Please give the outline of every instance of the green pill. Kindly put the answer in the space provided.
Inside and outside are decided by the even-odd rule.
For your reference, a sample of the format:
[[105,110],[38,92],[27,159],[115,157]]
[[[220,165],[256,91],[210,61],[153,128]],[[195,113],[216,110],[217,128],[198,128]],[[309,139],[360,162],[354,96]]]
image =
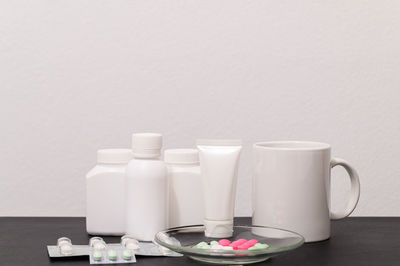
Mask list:
[[269,247],[269,245],[265,244],[260,244],[258,247],[261,249],[265,249]]
[[101,261],[102,259],[102,255],[101,251],[94,251],[92,256],[94,261]]
[[201,242],[197,244],[196,247],[197,248],[207,249],[211,247],[205,242]]
[[132,252],[129,250],[124,250],[122,254],[123,259],[126,260],[131,260],[132,258]]
[[258,243],[248,249],[249,250],[258,250],[265,249],[269,247],[267,244]]
[[213,246],[220,244],[216,241],[211,241],[210,244],[212,246]]
[[112,261],[116,261],[117,259],[117,252],[114,250],[109,250],[108,253],[108,259]]

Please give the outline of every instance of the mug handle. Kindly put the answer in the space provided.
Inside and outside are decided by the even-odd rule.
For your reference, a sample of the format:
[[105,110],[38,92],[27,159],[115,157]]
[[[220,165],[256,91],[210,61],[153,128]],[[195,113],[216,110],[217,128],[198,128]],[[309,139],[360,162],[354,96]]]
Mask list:
[[360,183],[358,174],[356,171],[349,163],[342,159],[338,158],[332,158],[330,164],[331,169],[336,166],[339,165],[343,167],[347,172],[350,178],[351,184],[351,193],[349,201],[345,210],[337,213],[330,211],[330,217],[333,221],[334,220],[342,219],[350,215],[354,210],[359,200],[360,194]]

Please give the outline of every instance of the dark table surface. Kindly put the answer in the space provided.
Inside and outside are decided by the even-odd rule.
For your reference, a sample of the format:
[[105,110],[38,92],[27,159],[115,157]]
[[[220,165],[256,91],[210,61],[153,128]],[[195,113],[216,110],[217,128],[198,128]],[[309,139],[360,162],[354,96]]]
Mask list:
[[[400,217],[354,217],[332,222],[332,235],[330,240],[315,243],[305,244],[298,249],[256,265],[276,266],[283,265],[380,265],[395,265],[400,266]],[[62,266],[69,265],[77,266],[89,264],[87,256],[73,259],[53,260],[48,257],[46,245],[54,245],[57,239],[62,236],[67,236],[76,244],[87,244],[90,237],[85,230],[85,218],[35,218],[27,217],[21,218],[1,217],[0,222],[0,265],[16,266],[21,265],[58,265]],[[165,257],[137,257],[137,265],[202,265],[186,257],[173,258]],[[250,224],[250,218],[236,218],[235,223],[239,225]],[[118,242],[120,237],[104,237],[106,242]]]

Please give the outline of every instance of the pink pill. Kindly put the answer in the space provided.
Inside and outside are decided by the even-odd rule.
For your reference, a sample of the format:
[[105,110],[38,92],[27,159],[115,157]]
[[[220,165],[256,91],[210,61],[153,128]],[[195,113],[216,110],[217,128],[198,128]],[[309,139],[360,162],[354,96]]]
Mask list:
[[228,246],[230,246],[234,249],[235,249],[239,248],[237,247],[241,245],[241,244],[237,242],[233,242]]
[[245,239],[241,239],[234,241],[237,242],[241,244],[245,243],[246,242],[248,241]]
[[240,239],[238,240],[237,240],[231,243],[231,245],[234,244],[232,245],[237,245],[237,246],[242,244],[248,241],[245,239]]
[[248,241],[245,243],[251,246],[249,247],[253,246],[258,243],[258,240],[254,239],[252,239]]
[[248,241],[245,239],[240,239],[238,240],[237,240],[233,242],[228,246],[230,246],[234,249],[236,249],[234,250],[238,249],[239,246]]
[[252,246],[246,243],[248,242],[244,243],[237,247],[238,250],[246,250]]
[[222,239],[218,241],[219,245],[224,246],[228,246],[232,243],[228,240],[226,239]]
[[228,246],[230,246],[235,250],[238,248],[239,244],[235,243],[232,243]]

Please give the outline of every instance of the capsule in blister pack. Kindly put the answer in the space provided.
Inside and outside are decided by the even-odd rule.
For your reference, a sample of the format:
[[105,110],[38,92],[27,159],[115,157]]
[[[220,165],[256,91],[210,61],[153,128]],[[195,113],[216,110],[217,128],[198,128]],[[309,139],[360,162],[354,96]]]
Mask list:
[[73,252],[72,243],[70,239],[66,237],[62,237],[57,240],[57,245],[59,249],[60,254],[65,255],[63,256],[71,255]]
[[140,249],[139,242],[135,239],[132,237],[128,235],[125,235],[121,237],[121,244],[125,249],[132,250],[138,250]]

